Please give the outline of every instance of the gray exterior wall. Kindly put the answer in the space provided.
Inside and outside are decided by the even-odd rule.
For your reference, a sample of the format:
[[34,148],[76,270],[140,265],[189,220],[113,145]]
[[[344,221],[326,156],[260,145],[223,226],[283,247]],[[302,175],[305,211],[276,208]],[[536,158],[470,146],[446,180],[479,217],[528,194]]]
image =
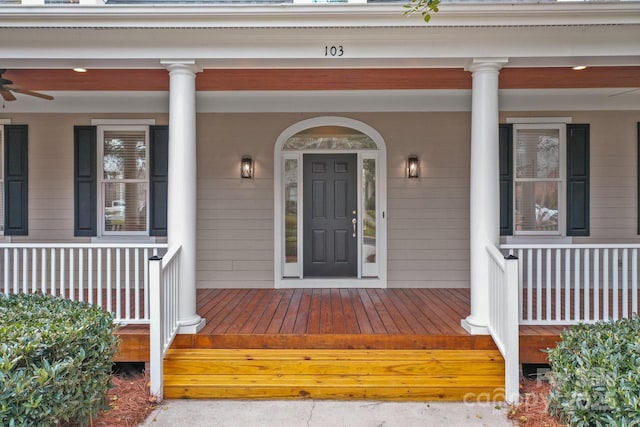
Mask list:
[[[387,147],[388,203],[388,287],[469,287],[469,182],[470,114],[466,112],[438,113],[410,113],[374,113],[340,114],[364,122],[376,129],[384,137]],[[274,113],[198,113],[198,287],[273,287],[274,204],[273,171],[274,144],[281,132],[298,121],[326,114]],[[503,112],[500,117],[569,116],[576,123],[589,123],[591,127],[591,237],[573,239],[577,242],[640,242],[637,233],[637,124],[640,120],[640,111],[538,112]],[[0,114],[0,118],[10,118],[13,124],[29,124],[29,237],[13,237],[13,241],[48,242],[91,241],[73,237],[73,125],[89,125],[92,118],[155,118],[158,124],[167,124],[167,117],[163,114],[108,115],[104,114]],[[417,154],[421,162],[421,177],[418,181],[404,178],[406,157],[411,154]],[[240,158],[247,153],[255,159],[255,180],[239,179]]]

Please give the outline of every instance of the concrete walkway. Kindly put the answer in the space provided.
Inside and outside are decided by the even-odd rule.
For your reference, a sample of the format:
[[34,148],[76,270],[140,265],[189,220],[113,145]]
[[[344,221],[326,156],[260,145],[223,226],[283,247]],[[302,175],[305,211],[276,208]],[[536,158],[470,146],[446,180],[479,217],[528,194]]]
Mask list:
[[471,427],[476,426],[499,427],[510,427],[514,424],[506,418],[507,407],[506,403],[379,402],[359,401],[254,401],[218,400],[168,400],[156,409],[140,426],[145,427],[280,427],[409,427],[418,426]]

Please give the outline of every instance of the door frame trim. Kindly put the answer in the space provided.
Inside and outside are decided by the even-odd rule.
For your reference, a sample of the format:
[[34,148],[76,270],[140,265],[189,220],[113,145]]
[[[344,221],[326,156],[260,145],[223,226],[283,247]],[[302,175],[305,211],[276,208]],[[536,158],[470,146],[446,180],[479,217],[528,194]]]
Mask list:
[[[387,288],[387,225],[386,221],[387,203],[386,145],[380,133],[370,126],[360,121],[344,117],[334,116],[322,116],[301,121],[292,125],[283,131],[277,139],[274,150],[274,288]],[[377,251],[378,277],[361,277],[362,268],[361,263],[361,244],[358,249],[358,278],[304,278],[301,271],[299,277],[284,277],[284,236],[283,177],[284,158],[291,158],[292,153],[298,153],[301,159],[304,153],[327,154],[336,152],[345,153],[354,153],[358,155],[357,190],[359,208],[361,204],[361,167],[363,158],[368,158],[367,153],[374,153],[377,164],[376,189],[376,212],[379,219],[377,233]],[[292,136],[304,130],[320,126],[340,126],[354,129],[370,137],[377,146],[377,150],[302,150],[294,152],[282,151],[283,144]],[[302,224],[298,223],[298,256],[301,258]],[[301,167],[298,171],[298,179],[301,180]],[[298,194],[299,204],[303,194]],[[358,208],[360,217],[362,210]],[[305,209],[300,203],[299,208]]]

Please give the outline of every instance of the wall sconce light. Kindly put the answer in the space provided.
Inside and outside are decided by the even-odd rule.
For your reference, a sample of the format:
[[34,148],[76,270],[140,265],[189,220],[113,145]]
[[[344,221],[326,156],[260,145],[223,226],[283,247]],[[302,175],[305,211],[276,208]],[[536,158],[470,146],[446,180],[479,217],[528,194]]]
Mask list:
[[251,157],[249,156],[243,156],[241,162],[241,178],[245,178],[249,179],[253,178],[253,162]]
[[419,161],[417,156],[413,155],[408,157],[407,164],[407,177],[410,178],[419,178]]

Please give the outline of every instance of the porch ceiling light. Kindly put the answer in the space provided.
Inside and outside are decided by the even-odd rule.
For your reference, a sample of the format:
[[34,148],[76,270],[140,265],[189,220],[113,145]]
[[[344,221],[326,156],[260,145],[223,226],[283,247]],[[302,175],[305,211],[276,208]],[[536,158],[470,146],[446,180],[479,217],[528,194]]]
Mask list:
[[410,178],[419,178],[419,160],[417,156],[413,155],[408,157],[407,164],[407,177]]
[[73,68],[73,71],[79,73],[86,73],[87,71],[87,69],[80,67],[77,67]]
[[251,157],[249,156],[243,156],[241,162],[241,178],[245,178],[249,179],[253,178],[253,162]]
[[577,71],[585,70],[588,67],[584,65],[577,65],[571,68],[574,70]]

